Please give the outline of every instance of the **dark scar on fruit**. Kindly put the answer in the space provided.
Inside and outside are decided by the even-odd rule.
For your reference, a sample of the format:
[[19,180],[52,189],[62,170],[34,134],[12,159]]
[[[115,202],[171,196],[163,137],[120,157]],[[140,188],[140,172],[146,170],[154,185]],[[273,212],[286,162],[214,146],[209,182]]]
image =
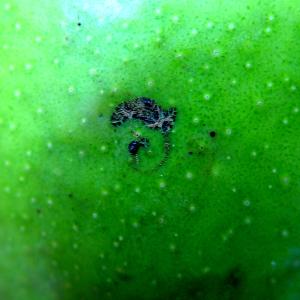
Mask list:
[[[164,156],[157,167],[162,166],[168,158],[170,150],[170,134],[175,122],[177,113],[176,108],[172,107],[166,110],[156,104],[155,100],[144,97],[139,97],[129,101],[123,102],[115,107],[111,117],[111,124],[115,127],[119,127],[127,121],[134,119],[142,121],[146,127],[157,131],[161,133],[164,139]],[[137,136],[137,139],[130,142],[128,148],[129,153],[135,157],[136,164],[138,164],[138,155],[139,149],[149,147],[150,143],[148,138]]]

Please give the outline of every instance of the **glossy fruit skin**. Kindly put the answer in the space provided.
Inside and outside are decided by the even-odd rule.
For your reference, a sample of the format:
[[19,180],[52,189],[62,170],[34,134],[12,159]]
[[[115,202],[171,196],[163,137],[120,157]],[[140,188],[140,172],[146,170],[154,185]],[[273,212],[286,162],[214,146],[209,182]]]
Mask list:
[[[300,153],[299,126],[300,53],[299,2],[294,0],[196,1],[41,1],[35,4],[27,0],[19,0],[1,4],[0,63],[0,221],[0,293],[6,299],[278,299],[300,299],[299,272],[300,243],[299,202],[299,161]],[[110,121],[114,108],[121,103],[141,96],[155,100],[164,110],[175,106],[178,114],[170,136],[171,145],[168,159],[160,168],[153,170],[163,155],[164,136],[136,120],[115,128]],[[142,151],[139,169],[132,167],[128,145],[132,139],[131,130],[137,131],[151,141],[149,151]]]

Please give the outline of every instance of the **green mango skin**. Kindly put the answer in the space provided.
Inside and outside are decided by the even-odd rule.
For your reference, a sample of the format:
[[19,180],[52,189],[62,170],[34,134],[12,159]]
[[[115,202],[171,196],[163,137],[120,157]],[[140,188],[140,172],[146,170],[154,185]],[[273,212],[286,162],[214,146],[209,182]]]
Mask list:
[[[300,294],[300,212],[300,118],[300,6],[298,0],[250,0],[128,1],[15,0],[0,3],[0,224],[0,299],[285,299],[300,299]],[[140,121],[130,121],[116,129],[110,124],[110,117],[117,104],[140,96],[150,97],[165,109],[175,106],[178,112],[171,138],[172,148],[166,163],[157,170],[152,170],[163,157],[163,139],[160,133],[145,127]],[[150,149],[141,149],[137,169],[127,150],[128,143],[134,139],[131,130],[135,130],[150,139]],[[215,137],[210,136],[211,131],[217,132]]]

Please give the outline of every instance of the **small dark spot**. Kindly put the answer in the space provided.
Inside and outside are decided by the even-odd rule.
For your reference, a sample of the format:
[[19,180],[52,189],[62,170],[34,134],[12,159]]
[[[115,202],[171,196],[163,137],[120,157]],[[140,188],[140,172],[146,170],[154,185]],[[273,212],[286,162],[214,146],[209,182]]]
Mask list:
[[234,269],[230,271],[230,272],[226,278],[225,281],[226,285],[230,286],[234,288],[236,288],[240,287],[243,281],[243,275],[242,271],[238,268],[234,268]]
[[129,153],[133,155],[137,154],[140,146],[140,143],[137,141],[133,141],[131,142],[130,142],[128,146],[128,151],[131,152]]
[[191,151],[188,152],[189,155],[193,155],[193,152]]
[[212,138],[216,137],[216,132],[215,131],[211,131],[209,134],[211,138],[212,136]]
[[69,198],[73,198],[73,194],[71,193],[69,193],[68,196]]
[[39,208],[37,209],[36,210],[37,214],[41,214],[41,209]]
[[79,22],[76,24],[79,26],[83,25]]
[[118,273],[118,277],[121,281],[125,282],[129,282],[132,281],[133,278],[132,277],[130,274],[122,272],[120,272]]

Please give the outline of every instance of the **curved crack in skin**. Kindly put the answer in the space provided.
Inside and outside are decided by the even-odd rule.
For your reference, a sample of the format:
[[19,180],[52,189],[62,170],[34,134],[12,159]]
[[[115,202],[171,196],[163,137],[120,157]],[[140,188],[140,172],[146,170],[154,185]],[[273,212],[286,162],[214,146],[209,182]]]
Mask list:
[[[170,141],[169,134],[174,125],[176,118],[176,108],[173,107],[166,110],[162,109],[159,105],[156,104],[154,100],[149,98],[143,97],[138,97],[138,98],[119,104],[115,109],[111,117],[111,122],[113,126],[118,127],[122,125],[126,121],[133,119],[141,120],[145,126],[151,129],[160,131],[164,138],[164,157],[159,164],[158,167],[162,166],[168,158],[170,150]],[[138,151],[141,147],[145,148],[149,146],[149,140],[145,138],[140,138],[136,141],[129,142],[128,148],[129,154],[135,155],[136,159],[136,163],[138,163]]]

